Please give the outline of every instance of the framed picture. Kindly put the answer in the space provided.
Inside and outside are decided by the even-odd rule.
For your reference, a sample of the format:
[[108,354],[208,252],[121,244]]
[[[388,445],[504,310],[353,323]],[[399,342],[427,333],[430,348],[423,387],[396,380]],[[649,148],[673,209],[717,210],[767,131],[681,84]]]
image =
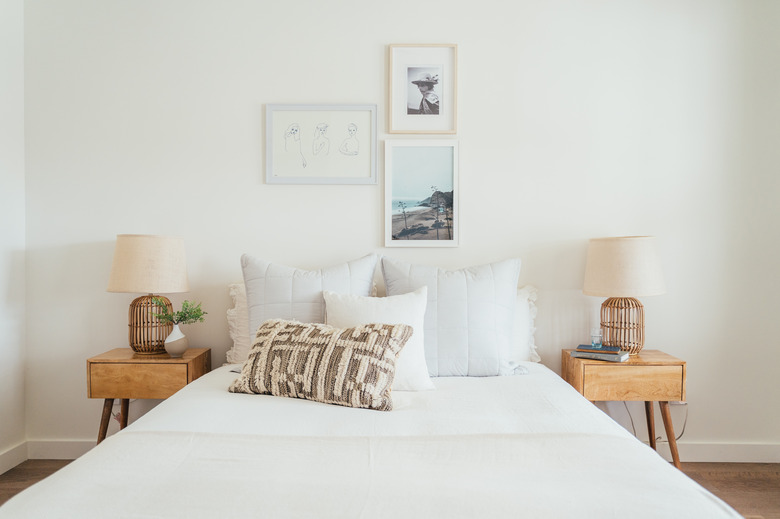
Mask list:
[[456,133],[457,121],[457,46],[452,44],[415,45],[404,44],[389,45],[389,133],[409,133],[452,134]]
[[266,182],[273,184],[377,184],[377,158],[376,105],[272,105],[266,105]]
[[459,243],[458,192],[458,144],[456,140],[387,140],[385,146],[385,247],[457,247]]

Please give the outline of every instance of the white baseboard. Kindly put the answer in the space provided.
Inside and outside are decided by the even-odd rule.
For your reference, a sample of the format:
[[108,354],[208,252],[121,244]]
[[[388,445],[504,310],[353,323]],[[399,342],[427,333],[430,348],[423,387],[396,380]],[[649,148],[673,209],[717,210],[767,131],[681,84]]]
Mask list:
[[22,442],[17,445],[1,453],[0,454],[0,475],[15,467],[28,459],[27,452],[27,442]]
[[95,446],[95,440],[52,440],[40,441],[33,440],[22,442],[15,446],[3,452],[0,452],[0,475],[29,459],[53,459],[72,460],[77,458],[89,451]]
[[31,440],[27,442],[27,459],[58,459],[69,460],[76,459],[90,450],[96,445],[95,440]]
[[[677,442],[679,455],[681,462],[709,462],[780,463],[780,444],[738,443],[718,443],[686,441],[687,435],[683,435]],[[596,405],[628,431],[648,445],[647,432],[642,402],[597,402]],[[675,430],[679,433],[685,431],[687,406],[671,405],[671,412]],[[657,451],[666,459],[671,461],[671,455],[667,440],[659,440],[657,444]],[[656,416],[655,425],[656,435],[660,437],[665,435],[660,417]]]
[[[732,444],[710,443],[694,443],[677,441],[678,451],[681,462],[706,462],[733,463],[780,463],[780,444]],[[659,454],[668,461],[672,461],[671,452],[667,441],[663,440],[657,442],[656,449]],[[647,445],[646,441],[642,442]]]
[[[780,444],[734,444],[678,442],[678,449],[681,462],[732,462],[755,463],[780,463]],[[660,452],[668,455],[667,459],[671,460],[668,444],[664,443],[658,446]]]

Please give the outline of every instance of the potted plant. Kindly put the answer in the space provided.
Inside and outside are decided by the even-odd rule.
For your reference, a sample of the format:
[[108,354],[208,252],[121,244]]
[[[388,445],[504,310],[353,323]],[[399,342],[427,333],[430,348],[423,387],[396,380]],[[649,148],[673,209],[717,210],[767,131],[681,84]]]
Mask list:
[[188,338],[180,331],[179,324],[189,324],[204,321],[207,312],[203,311],[200,303],[195,304],[187,300],[184,301],[180,311],[173,311],[168,309],[164,301],[154,296],[153,301],[160,308],[161,312],[153,312],[159,321],[174,324],[173,330],[168,336],[165,341],[165,351],[172,357],[181,357],[188,347]]

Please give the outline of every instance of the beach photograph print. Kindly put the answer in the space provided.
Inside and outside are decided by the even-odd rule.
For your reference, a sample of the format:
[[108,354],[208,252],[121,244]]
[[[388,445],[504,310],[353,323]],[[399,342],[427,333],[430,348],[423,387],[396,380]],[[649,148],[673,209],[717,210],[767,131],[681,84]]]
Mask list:
[[437,116],[440,114],[441,96],[441,89],[440,83],[442,76],[442,66],[412,66],[407,69],[408,86],[407,89],[407,115],[418,115]]
[[364,183],[376,184],[376,150],[375,105],[349,105],[329,106],[307,105],[267,105],[266,147],[267,159],[266,179],[270,183],[337,184]]
[[457,141],[386,141],[386,228],[386,245],[406,247],[453,247],[458,245],[457,188]]

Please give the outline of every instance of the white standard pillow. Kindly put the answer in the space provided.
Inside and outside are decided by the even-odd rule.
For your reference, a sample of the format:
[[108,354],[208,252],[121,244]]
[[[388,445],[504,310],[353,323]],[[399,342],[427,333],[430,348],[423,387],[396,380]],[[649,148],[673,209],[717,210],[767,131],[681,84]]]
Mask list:
[[435,389],[429,375],[425,359],[424,338],[424,321],[427,298],[427,287],[424,286],[407,294],[383,297],[366,297],[332,292],[327,290],[323,292],[326,309],[326,324],[338,328],[346,328],[374,323],[389,324],[407,324],[413,328],[413,334],[400,352],[397,361],[392,389],[396,391],[414,391]]
[[[541,360],[535,345],[535,327],[534,323],[537,313],[535,302],[537,297],[537,289],[530,285],[518,289],[517,294],[516,317],[514,330],[515,342],[512,347],[511,361],[513,364],[525,361],[539,362]],[[232,299],[233,306],[227,310],[227,318],[229,331],[233,346],[227,353],[227,362],[231,364],[242,364],[247,358],[251,345],[248,329],[248,312],[245,288],[243,283],[228,284],[229,293]]]
[[489,376],[514,374],[515,368],[511,358],[517,297],[517,286],[521,263],[519,258],[452,271],[383,258],[381,264],[388,296],[411,292],[423,286],[428,287],[428,302],[425,317],[424,338],[427,367],[431,376]]
[[244,254],[241,259],[248,309],[248,330],[251,343],[259,326],[265,321],[271,319],[297,320],[303,323],[325,323],[323,290],[367,296],[371,293],[374,273],[378,259],[376,255],[369,255],[359,259],[338,265],[311,271],[275,264]]

